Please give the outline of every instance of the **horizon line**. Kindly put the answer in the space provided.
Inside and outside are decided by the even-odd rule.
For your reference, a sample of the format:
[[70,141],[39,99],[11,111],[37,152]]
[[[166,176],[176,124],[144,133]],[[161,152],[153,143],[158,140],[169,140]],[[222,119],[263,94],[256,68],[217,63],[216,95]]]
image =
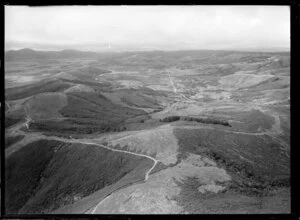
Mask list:
[[37,52],[53,52],[72,51],[86,52],[97,53],[115,53],[136,52],[152,52],[156,51],[165,52],[188,51],[222,51],[243,52],[264,52],[268,53],[285,52],[290,52],[290,48],[279,47],[269,48],[264,48],[258,49],[252,48],[254,49],[248,48],[242,49],[184,49],[164,50],[155,49],[137,50],[118,50],[120,51],[112,50],[102,50],[95,51],[87,50],[71,49],[69,48],[57,50],[48,50],[34,49],[27,47],[23,47],[25,48],[17,49],[13,49],[5,50],[5,53],[12,51],[19,51],[27,49],[30,50]]

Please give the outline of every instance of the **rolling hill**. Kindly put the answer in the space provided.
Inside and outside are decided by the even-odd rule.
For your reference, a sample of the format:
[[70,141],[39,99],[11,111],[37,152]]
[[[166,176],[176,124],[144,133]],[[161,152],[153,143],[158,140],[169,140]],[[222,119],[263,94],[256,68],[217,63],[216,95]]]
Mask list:
[[17,51],[8,51],[5,55],[5,165],[6,203],[7,213],[102,214],[197,214],[290,213],[290,53],[219,51],[159,51],[112,53],[99,53],[68,50],[52,52],[24,49]]

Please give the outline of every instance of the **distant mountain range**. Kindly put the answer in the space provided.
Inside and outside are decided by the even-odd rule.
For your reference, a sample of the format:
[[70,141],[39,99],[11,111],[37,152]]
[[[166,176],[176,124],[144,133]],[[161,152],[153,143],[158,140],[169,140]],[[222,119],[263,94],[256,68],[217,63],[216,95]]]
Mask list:
[[[102,55],[115,54],[114,52],[100,52],[82,51],[71,49],[67,49],[59,51],[39,51],[28,48],[23,48],[25,49],[15,50],[10,50],[5,52],[5,61],[23,60],[40,59],[56,59],[79,58],[96,58]],[[171,54],[175,52],[176,53],[191,51],[189,50],[175,51],[160,51],[154,50],[152,51],[134,51],[122,52],[125,53],[129,53],[127,54],[136,53],[171,53]],[[270,52],[265,52],[267,53],[280,54],[285,54],[290,52],[282,52],[268,51]],[[245,51],[219,50],[222,51],[233,52],[240,53],[247,52]],[[193,50],[193,52],[200,51],[212,51],[212,50]],[[257,53],[254,51],[247,51],[251,53]],[[218,50],[214,50],[213,51],[217,51]]]
[[51,59],[72,58],[81,58],[85,57],[86,58],[95,57],[100,54],[93,52],[87,52],[69,49],[60,51],[38,51],[27,48],[23,49],[17,50],[12,50],[5,52],[5,60],[8,61],[16,60],[31,59]]

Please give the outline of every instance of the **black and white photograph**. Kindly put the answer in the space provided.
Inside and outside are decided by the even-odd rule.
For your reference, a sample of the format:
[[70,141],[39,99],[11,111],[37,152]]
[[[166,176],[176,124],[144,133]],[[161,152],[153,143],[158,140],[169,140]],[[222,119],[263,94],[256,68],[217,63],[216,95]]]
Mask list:
[[42,215],[79,214],[92,215],[109,214],[291,214],[290,133],[290,69],[291,11],[289,5],[88,5],[45,6],[4,5],[4,54],[4,100],[2,104],[4,124],[3,157],[5,161],[1,183],[5,190],[1,195],[6,215],[22,216],[36,214]]

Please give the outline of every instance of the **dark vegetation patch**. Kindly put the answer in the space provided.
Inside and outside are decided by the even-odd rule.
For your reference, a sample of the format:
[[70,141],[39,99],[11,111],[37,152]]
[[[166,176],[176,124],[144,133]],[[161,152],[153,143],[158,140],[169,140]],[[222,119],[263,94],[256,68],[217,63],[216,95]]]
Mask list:
[[20,117],[5,117],[5,128],[7,128],[18,123],[24,119]]
[[179,116],[169,116],[167,117],[166,117],[162,119],[158,120],[161,122],[172,122],[180,120],[182,118]]
[[6,137],[5,140],[5,148],[7,148],[13,144],[23,139],[24,137],[24,135],[17,135],[15,136]]
[[78,92],[68,96],[68,105],[59,111],[67,119],[63,121],[38,121],[33,123],[30,127],[31,129],[57,133],[61,132],[62,133],[74,134],[79,133],[89,134],[97,132],[115,132],[127,130],[126,125],[123,123],[128,119],[137,116],[146,114],[144,111],[125,107],[114,104],[103,96],[99,94],[93,93],[88,93]]
[[290,177],[281,177],[274,179],[270,178],[266,178],[256,173],[252,166],[248,163],[241,161],[236,158],[228,156],[221,152],[210,150],[206,151],[202,154],[215,161],[218,165],[222,167],[234,177],[228,189],[233,191],[245,194],[252,196],[253,195],[258,196],[267,195],[268,191],[273,187],[286,187],[290,186]]
[[145,174],[153,164],[153,161],[146,158],[139,163],[137,164],[136,165],[132,171],[128,173],[123,177],[115,183],[108,185],[92,194],[84,198],[73,204],[64,206],[54,211],[53,214],[80,214],[84,213],[89,210],[95,206],[102,200],[107,196],[116,191],[134,184],[136,184],[144,181],[145,177]]
[[144,123],[148,120],[151,119],[151,115],[148,115],[144,114],[146,115],[136,116],[132,118],[127,119],[125,122],[126,123]]
[[[6,186],[7,184],[6,198],[9,198],[7,204],[7,213],[24,213],[48,213],[64,205],[74,204],[76,196],[83,197],[87,196],[98,190],[110,185],[114,184],[127,175],[128,175],[127,184],[132,180],[141,175],[140,173],[131,173],[142,164],[147,167],[151,161],[146,158],[124,153],[116,152],[102,148],[96,145],[70,144],[66,144],[56,141],[41,140],[30,144],[8,158],[6,168]],[[144,163],[149,160],[149,163]]]
[[62,121],[41,120],[36,122],[30,123],[30,130],[35,131],[40,131],[45,132],[45,135],[50,136],[57,136],[64,137],[69,135],[82,134],[91,134],[96,132],[105,133],[103,132],[114,131],[118,131],[116,127],[108,123],[95,122],[90,119],[79,119],[73,118],[75,119],[70,119]]
[[174,198],[178,203],[178,204],[184,208],[184,211],[195,214],[230,214],[253,213],[258,213],[261,208],[261,201],[256,197],[252,197],[245,195],[227,191],[220,192],[216,194],[209,192],[203,194],[197,190],[200,184],[197,178],[192,177],[188,177],[182,182],[176,181],[178,186],[180,186],[181,190],[180,194]]
[[163,124],[164,123],[162,123],[155,119],[148,119],[146,118],[136,122],[127,122],[127,120],[124,124],[125,127],[126,125],[126,130],[130,131],[134,131],[148,129],[154,128]]
[[267,136],[257,136],[242,134],[227,133],[219,130],[191,129],[187,130],[183,129],[175,129],[174,132],[179,141],[179,150],[182,152],[189,152],[201,155],[204,155],[216,161],[218,165],[222,167],[229,172],[234,179],[231,188],[246,193],[258,194],[271,187],[276,187],[289,186],[290,172],[289,163],[289,159],[281,149],[281,147],[278,143],[273,141],[271,137]]
[[212,124],[218,124],[231,127],[231,125],[226,121],[221,119],[211,118],[199,118],[184,116],[169,116],[159,120],[161,121],[159,122],[172,122],[181,120],[182,121],[194,121],[199,123]]
[[41,93],[50,92],[59,92],[63,91],[71,86],[70,84],[65,83],[60,80],[44,80],[34,84],[18,87],[10,88],[6,89],[5,94],[6,101],[7,100],[15,100],[24,98]]
[[17,213],[17,212],[27,201],[31,197],[35,194],[35,190],[39,183],[41,175],[47,165],[50,161],[54,154],[53,148],[59,143],[56,141],[49,141],[41,140],[30,144],[13,154],[8,158],[6,159],[5,168],[5,184],[6,188],[5,193],[5,199],[6,203],[5,205],[7,214]]
[[275,189],[270,191],[269,195],[252,196],[230,190],[225,190],[216,194],[209,192],[203,194],[197,190],[200,184],[197,178],[192,177],[188,177],[182,182],[176,181],[177,185],[181,188],[180,194],[174,198],[178,204],[184,208],[184,211],[194,214],[268,214],[273,213],[275,214],[290,213],[290,197],[289,188]]

